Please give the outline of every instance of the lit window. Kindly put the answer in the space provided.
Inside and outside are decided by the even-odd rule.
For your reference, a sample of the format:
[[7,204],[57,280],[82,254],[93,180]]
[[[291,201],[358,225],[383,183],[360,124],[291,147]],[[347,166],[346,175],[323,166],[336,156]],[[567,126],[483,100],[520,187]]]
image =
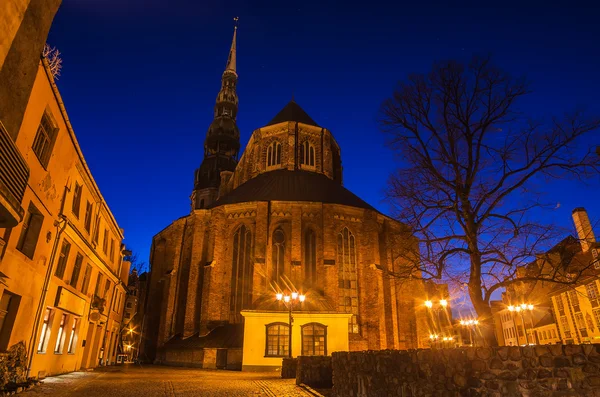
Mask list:
[[314,147],[308,142],[310,141],[306,141],[300,145],[300,164],[303,165],[313,167],[315,166],[315,151]]
[[339,305],[340,311],[353,314],[349,323],[349,333],[359,333],[358,290],[357,257],[356,253],[355,236],[345,227],[338,235],[337,249],[337,253],[339,268]]
[[280,143],[277,141],[275,141],[271,143],[267,149],[267,167],[271,167],[276,166],[281,164],[281,152],[282,148]]
[[302,355],[304,356],[327,355],[326,345],[327,329],[324,325],[316,323],[310,323],[302,326]]
[[68,349],[68,353],[72,355],[75,351],[75,349],[77,342],[76,329],[77,327],[78,319],[74,317],[69,340]]
[[56,138],[58,129],[53,122],[51,116],[48,112],[44,112],[37,131],[32,148],[37,157],[44,168],[47,167]]
[[47,308],[44,315],[42,327],[38,344],[38,353],[46,353],[47,346],[51,331],[50,327],[52,315],[52,310]]
[[67,315],[66,314],[62,314],[61,316],[61,320],[59,326],[56,343],[55,346],[55,350],[54,352],[58,354],[62,353],[64,338],[64,329]]
[[287,357],[289,354],[289,328],[287,324],[281,323],[275,323],[266,325],[266,330],[267,336],[265,356],[276,357]]

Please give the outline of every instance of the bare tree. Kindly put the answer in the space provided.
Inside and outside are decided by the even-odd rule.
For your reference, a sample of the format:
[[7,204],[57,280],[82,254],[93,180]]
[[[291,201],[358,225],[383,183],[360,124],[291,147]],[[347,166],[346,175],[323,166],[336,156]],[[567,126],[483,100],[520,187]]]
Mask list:
[[[486,58],[475,58],[467,65],[452,61],[437,63],[428,75],[411,75],[407,81],[399,84],[392,97],[384,102],[381,109],[380,124],[389,138],[389,145],[399,156],[401,166],[390,178],[389,197],[395,209],[397,218],[411,227],[411,232],[419,239],[418,252],[411,252],[412,264],[390,275],[399,278],[448,279],[466,288],[477,315],[485,322],[491,319],[490,298],[494,292],[515,282],[540,280],[561,283],[573,283],[589,266],[580,267],[568,275],[557,267],[540,266],[536,273],[516,271],[534,260],[537,253],[545,251],[558,235],[556,228],[535,221],[544,205],[541,195],[543,183],[556,178],[584,179],[599,172],[600,159],[594,152],[590,133],[599,127],[600,119],[591,120],[578,113],[545,123],[528,120],[516,108],[517,102],[529,93],[525,80],[514,78],[497,68]],[[492,327],[484,327],[487,343],[496,344]]]
[[61,54],[57,48],[49,46],[46,42],[43,49],[42,56],[47,60],[49,67],[54,79],[58,80],[60,73],[62,69],[62,59],[60,56]]
[[136,270],[138,274],[141,274],[146,268],[146,263],[143,261],[139,259],[137,252],[132,252],[132,254],[128,256],[125,256],[124,260],[128,261],[131,263],[130,268],[130,272],[134,270]]

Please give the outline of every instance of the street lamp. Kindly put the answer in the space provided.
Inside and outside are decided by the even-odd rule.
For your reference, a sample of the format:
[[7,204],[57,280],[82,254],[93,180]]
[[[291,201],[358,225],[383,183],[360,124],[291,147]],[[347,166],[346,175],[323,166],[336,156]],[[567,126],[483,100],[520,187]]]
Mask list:
[[476,319],[469,319],[467,320],[460,320],[460,325],[468,328],[470,338],[471,346],[474,346],[474,342],[472,330],[472,327],[477,326],[480,322]]
[[[512,305],[508,306],[508,310],[512,313],[515,312],[519,314],[522,321],[523,329],[525,336],[525,340],[527,345],[529,345],[529,343],[526,326],[525,325],[523,313],[526,311],[530,311],[530,312],[534,309],[534,305],[530,304],[522,303],[522,304],[515,306]],[[518,331],[517,333],[517,340],[518,338]],[[513,323],[514,321],[514,316],[513,318]]]
[[275,297],[277,301],[282,301],[288,306],[289,314],[289,336],[288,340],[289,344],[288,346],[289,358],[292,358],[292,322],[293,324],[292,310],[294,301],[299,301],[300,303],[305,302],[306,296],[297,292],[293,292],[289,295],[285,295],[282,293],[276,293]]
[[[448,301],[446,299],[442,299],[437,302],[434,302],[430,300],[426,300],[424,304],[429,310],[431,310],[436,313],[437,318],[438,322],[439,332],[442,332],[442,325],[440,317],[440,311],[444,311],[444,313],[446,313],[446,309],[448,305]],[[434,323],[434,327],[435,329],[435,325]]]

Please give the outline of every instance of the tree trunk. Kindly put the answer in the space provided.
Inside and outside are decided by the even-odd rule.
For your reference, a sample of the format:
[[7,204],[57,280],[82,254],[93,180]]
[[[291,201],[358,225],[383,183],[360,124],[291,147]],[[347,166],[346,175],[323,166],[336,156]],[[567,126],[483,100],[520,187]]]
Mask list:
[[478,316],[479,326],[478,333],[480,332],[484,340],[484,344],[489,347],[493,347],[498,346],[498,344],[494,328],[494,323],[491,308],[488,303],[483,300],[481,296],[481,289],[472,288],[469,282],[470,298]]

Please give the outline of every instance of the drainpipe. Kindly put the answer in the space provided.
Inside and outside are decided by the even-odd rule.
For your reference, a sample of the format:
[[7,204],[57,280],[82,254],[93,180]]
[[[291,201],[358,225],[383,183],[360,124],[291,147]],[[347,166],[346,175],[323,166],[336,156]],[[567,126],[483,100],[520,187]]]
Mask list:
[[31,377],[31,373],[30,373],[35,352],[35,342],[39,329],[40,324],[39,323],[45,306],[45,302],[53,270],[54,262],[60,237],[67,225],[67,220],[63,213],[67,191],[70,191],[67,180],[67,183],[64,188],[60,209],[58,216],[59,219],[53,223],[57,230],[48,265],[42,289],[42,293],[36,311],[34,319],[34,328],[30,338],[28,352],[27,377]]

